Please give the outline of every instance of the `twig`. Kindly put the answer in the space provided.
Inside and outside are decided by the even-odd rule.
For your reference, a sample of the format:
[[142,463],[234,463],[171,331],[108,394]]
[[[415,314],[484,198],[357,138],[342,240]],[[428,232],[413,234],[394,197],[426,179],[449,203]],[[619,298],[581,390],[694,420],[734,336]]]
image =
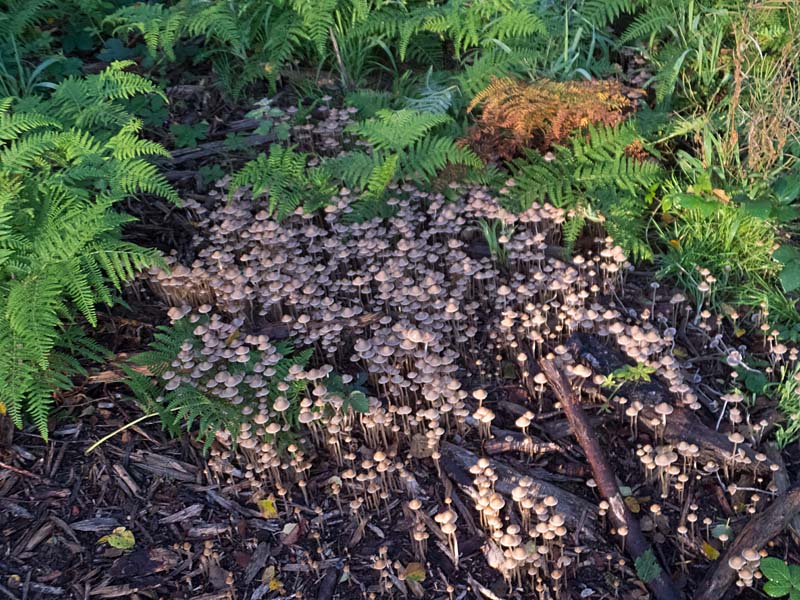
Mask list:
[[113,437],[131,427],[147,419],[158,416],[159,413],[148,413],[118,428],[100,439],[90,446],[84,453],[86,455],[90,454],[94,450],[102,444]]
[[728,564],[729,558],[739,555],[746,549],[751,548],[759,550],[773,538],[782,532],[796,515],[800,512],[800,485],[796,485],[782,495],[777,497],[767,509],[753,517],[734,540],[718,563],[716,568],[708,573],[699,586],[695,596],[695,600],[717,600],[723,597],[728,588],[736,581],[737,573]]
[[[553,360],[541,359],[540,365],[553,390],[560,401],[575,436],[583,450],[590,465],[600,493],[610,506],[609,516],[616,528],[625,527],[628,533],[625,539],[625,549],[635,560],[649,552],[654,556],[650,545],[644,537],[638,522],[627,508],[617,484],[615,476],[611,470],[597,437],[592,430],[580,405],[580,401],[565,374],[558,368]],[[658,600],[677,600],[681,597],[662,567],[657,577],[645,583]]]
[[3,462],[0,462],[0,469],[6,469],[11,471],[19,475],[32,478],[39,481],[50,484],[52,481],[45,477],[40,476],[34,473],[24,469],[18,468]]
[[15,595],[7,588],[1,584],[0,585],[0,592],[6,597],[11,599],[12,600],[19,600],[19,598]]

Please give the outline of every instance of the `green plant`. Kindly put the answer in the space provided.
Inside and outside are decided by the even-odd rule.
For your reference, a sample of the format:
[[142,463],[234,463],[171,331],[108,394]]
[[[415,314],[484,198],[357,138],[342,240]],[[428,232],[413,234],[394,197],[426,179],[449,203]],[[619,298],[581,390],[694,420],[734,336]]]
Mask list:
[[645,552],[636,558],[635,565],[636,574],[639,579],[645,583],[649,583],[657,578],[661,575],[661,568],[651,548],[648,548]]
[[292,148],[273,144],[268,154],[261,154],[254,160],[249,162],[235,175],[231,184],[232,193],[244,186],[251,186],[253,198],[266,194],[268,198],[267,211],[279,220],[286,218],[301,206],[309,213],[323,206],[332,196],[335,190],[329,183],[326,171],[320,167],[307,168],[308,155],[296,151]]
[[643,158],[639,155],[646,149],[642,128],[638,121],[630,120],[614,127],[589,127],[587,137],[573,137],[571,147],[556,146],[552,157],[543,156],[537,152],[528,152],[525,158],[515,160],[511,166],[514,183],[513,191],[504,202],[510,210],[523,211],[536,202],[548,202],[569,212],[569,219],[563,233],[565,246],[570,250],[587,221],[602,222],[612,237],[634,258],[647,259],[653,256],[647,235],[647,230],[652,210],[652,200],[663,173],[662,167],[645,153]]
[[783,448],[800,438],[800,367],[795,367],[780,366],[780,380],[764,385],[764,392],[776,399],[778,408],[785,418],[787,422],[778,424],[775,434],[776,442],[779,448]]
[[625,365],[615,370],[604,377],[601,386],[613,389],[608,397],[609,402],[625,384],[631,382],[651,382],[651,377],[657,370],[643,363],[638,363],[635,365]]
[[179,148],[196,148],[199,141],[205,140],[207,136],[209,127],[207,122],[202,121],[194,124],[173,123],[170,127],[170,132],[174,138],[175,146]]
[[123,71],[126,63],[116,63],[100,74],[63,81],[47,99],[36,99],[35,111],[18,109],[19,104],[8,98],[0,100],[0,377],[3,381],[0,400],[18,427],[27,413],[46,439],[48,414],[57,389],[69,389],[72,376],[83,372],[78,358],[99,358],[103,350],[82,332],[81,319],[93,326],[97,324],[96,304],[112,305],[125,282],[143,269],[159,261],[158,252],[120,240],[121,228],[132,218],[113,209],[116,204],[140,192],[159,195],[178,203],[176,194],[148,158],[169,155],[162,145],[140,138],[141,122],[125,112],[121,102],[137,94],[158,93],[154,85],[145,79]]
[[138,3],[121,9],[108,16],[105,21],[114,26],[114,34],[127,36],[134,32],[142,36],[151,55],[156,58],[162,53],[169,60],[176,60],[176,44],[181,39],[202,36],[203,42],[201,49],[194,57],[196,62],[209,60],[219,80],[220,88],[237,100],[249,85],[259,80],[267,80],[273,91],[282,71],[300,45],[303,33],[302,20],[285,2],[263,2],[256,0],[232,0],[228,2],[206,2],[202,0],[183,0],[169,7],[159,4]]
[[[290,342],[279,342],[274,345],[265,340],[241,335],[235,325],[224,324],[224,345],[230,352],[211,352],[201,331],[211,323],[222,323],[215,318],[197,315],[176,319],[172,325],[159,327],[149,350],[136,356],[131,365],[125,367],[128,386],[146,411],[158,414],[164,427],[174,436],[193,427],[206,452],[219,432],[231,432],[234,445],[243,424],[251,422],[255,414],[265,414],[267,403],[271,408],[278,396],[288,400],[289,408],[279,411],[284,422],[295,426],[301,397],[306,389],[307,381],[289,377],[293,368],[306,366],[312,353],[311,349],[296,352]],[[203,365],[202,371],[195,367],[201,360]],[[274,434],[265,434],[268,439]]]
[[701,196],[701,189],[691,188],[693,193],[668,196],[671,202],[682,209],[679,218],[670,226],[659,229],[667,251],[659,258],[661,276],[674,277],[693,299],[697,307],[705,306],[717,310],[722,302],[735,303],[744,302],[757,290],[775,283],[781,266],[773,257],[775,238],[774,229],[769,223],[748,214],[733,203],[713,202]]
[[[513,229],[509,228],[503,224],[501,220],[495,219],[489,221],[485,219],[480,219],[478,223],[484,238],[486,241],[493,259],[503,265],[507,265],[508,253],[504,246],[510,239]],[[501,242],[501,238],[505,238],[505,242]]]
[[764,585],[764,592],[771,597],[778,598],[789,595],[790,600],[797,600],[800,596],[800,566],[796,565],[790,565],[779,559],[772,557],[761,558],[759,569],[767,580]]
[[458,129],[454,121],[449,115],[403,109],[397,110],[379,109],[373,117],[348,126],[348,130],[360,137],[369,144],[370,152],[352,151],[336,158],[326,160],[322,166],[330,178],[341,180],[346,186],[358,188],[362,191],[361,197],[351,205],[351,219],[358,221],[390,216],[392,211],[383,200],[384,192],[391,183],[405,180],[430,183],[441,169],[448,165],[461,165],[474,170],[482,169],[484,163],[469,149],[456,143],[452,134]]

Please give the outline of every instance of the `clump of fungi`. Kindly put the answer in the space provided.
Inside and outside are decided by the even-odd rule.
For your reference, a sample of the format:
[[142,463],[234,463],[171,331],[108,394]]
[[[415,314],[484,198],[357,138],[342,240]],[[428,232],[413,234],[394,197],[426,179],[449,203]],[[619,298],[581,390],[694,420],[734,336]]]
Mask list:
[[[214,190],[213,207],[186,200],[197,221],[197,257],[187,266],[170,256],[168,271],[153,268],[148,277],[153,290],[174,306],[168,313],[174,323],[191,323],[191,335],[162,377],[167,391],[188,385],[241,414],[237,428],[218,432],[209,465],[220,477],[247,481],[255,498],[274,491],[288,511],[296,494],[312,505],[320,499],[309,493],[316,456],[325,454],[337,471],[329,487],[338,507],[351,511],[355,525],[391,509],[391,499],[404,495],[412,557],[425,562],[431,530],[415,464],[431,460],[439,474],[446,443],[455,439],[478,445],[494,437],[493,382],[508,376],[508,367],[529,394],[530,404],[512,421],[527,439],[546,396],[546,379],[535,364],[549,353],[558,359],[584,397],[602,400],[601,376],[571,352],[567,340],[577,332],[592,334],[662,380],[673,397],[651,406],[640,398],[612,397],[622,423],[628,423],[635,441],[644,428],[651,437],[635,451],[657,494],[671,507],[674,497],[684,510],[675,515],[660,510],[652,516],[681,531],[681,555],[700,540],[698,508],[687,491],[693,481],[706,478],[742,482],[741,488],[768,486],[758,468],[762,461],[743,449],[755,440],[743,407],[740,383],[732,378],[732,390],[720,397],[719,422],[732,446],[726,458],[709,459],[692,440],[677,439],[668,429],[673,414],[703,408],[695,379],[673,352],[678,327],[693,326],[683,295],[666,296],[664,312],[657,312],[658,286],[640,313],[627,311],[614,300],[631,265],[611,238],[597,238],[592,248],[567,258],[559,247],[565,210],[537,203],[517,215],[506,210],[484,187],[450,184],[455,200],[408,185],[389,186],[395,216],[358,223],[348,218],[356,193],[342,187],[323,211],[309,215],[301,209],[279,224],[247,190]],[[529,478],[518,480],[508,498],[496,491],[497,474],[484,457],[473,464],[472,500],[486,538],[485,557],[511,587],[527,585],[541,598],[562,597],[577,568],[589,559],[583,547],[573,545],[556,497],[538,494]],[[306,144],[333,153],[353,112],[329,110],[323,124],[308,124],[293,133]],[[432,513],[455,565],[460,564],[458,513],[450,506]],[[502,223],[503,264],[481,244],[479,221]],[[712,335],[715,325],[698,304],[694,321],[709,349],[728,350]],[[770,347],[773,367],[796,362],[797,352],[779,345],[768,326],[765,341]],[[372,565],[379,574],[381,595],[392,588],[393,567],[383,548]],[[731,559],[742,586],[758,577],[757,562],[749,555]],[[367,392],[361,407],[350,400],[360,373]],[[295,352],[308,350],[301,361],[285,345],[290,340]]]

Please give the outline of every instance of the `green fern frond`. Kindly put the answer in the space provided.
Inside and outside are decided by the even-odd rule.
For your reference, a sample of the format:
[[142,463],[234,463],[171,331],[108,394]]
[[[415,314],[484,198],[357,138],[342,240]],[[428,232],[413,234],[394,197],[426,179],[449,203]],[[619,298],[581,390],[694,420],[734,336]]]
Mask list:
[[365,187],[365,197],[370,198],[378,198],[382,196],[388,186],[394,178],[397,171],[399,157],[394,154],[389,156],[380,164],[375,167],[370,174]]
[[[15,424],[21,427],[26,414],[46,438],[48,415],[54,403],[54,391],[71,387],[71,378],[83,372],[81,361],[102,358],[102,350],[85,336],[78,336],[74,324],[83,318],[92,326],[97,324],[97,303],[114,304],[112,293],[142,270],[160,262],[158,252],[120,240],[122,227],[133,218],[112,209],[119,202],[138,192],[156,193],[177,202],[177,195],[149,158],[168,154],[162,146],[137,137],[142,124],[127,113],[122,101],[133,94],[154,92],[154,85],[139,76],[121,71],[128,65],[120,62],[101,74],[65,80],[49,97],[38,100],[35,114],[18,110],[14,102],[0,101],[0,374],[0,401],[6,406]],[[86,122],[102,124],[95,132],[80,128]]]
[[[611,127],[589,127],[586,138],[575,138],[570,147],[556,147],[554,160],[548,161],[533,151],[526,158],[512,162],[512,173],[515,181],[514,194],[506,203],[512,210],[525,210],[535,202],[546,203],[574,212],[582,230],[588,208],[598,211],[605,216],[611,232],[620,245],[635,258],[644,259],[652,256],[646,234],[651,208],[647,199],[651,188],[659,182],[664,171],[656,161],[635,159],[626,154],[626,149],[633,143],[641,140],[641,132],[633,120]],[[565,242],[575,241],[574,235],[580,232],[577,222],[565,226]]]
[[239,172],[235,174],[230,187],[231,193],[245,186],[251,186],[254,199],[266,194],[268,198],[268,212],[279,220],[283,220],[303,205],[312,205],[318,207],[332,196],[333,190],[324,179],[315,177],[317,170],[308,170],[306,167],[308,156],[291,148],[273,144],[268,155],[263,154],[246,164]]
[[644,12],[637,16],[634,20],[625,30],[619,38],[618,43],[620,45],[626,44],[638,40],[642,40],[659,33],[675,22],[675,9],[673,5],[673,0],[662,2],[655,2],[648,5]]
[[186,23],[186,16],[179,6],[168,7],[162,4],[137,3],[131,6],[122,7],[107,17],[104,21],[114,26],[113,34],[137,32],[142,35],[151,57],[155,58],[160,49],[171,60],[175,60],[174,47]]
[[349,125],[348,130],[364,138],[376,151],[384,151],[395,152],[412,145],[438,126],[448,123],[451,119],[445,115],[419,112],[413,110],[405,109],[394,111],[386,109],[377,112],[375,118]]

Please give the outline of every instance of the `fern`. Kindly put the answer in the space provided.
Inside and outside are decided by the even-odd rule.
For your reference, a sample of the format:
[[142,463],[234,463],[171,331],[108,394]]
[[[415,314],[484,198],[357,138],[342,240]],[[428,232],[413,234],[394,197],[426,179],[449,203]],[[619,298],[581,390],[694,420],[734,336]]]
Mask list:
[[256,159],[247,163],[234,177],[231,184],[231,190],[235,191],[242,187],[251,186],[253,197],[268,195],[268,212],[278,220],[282,220],[292,214],[301,206],[307,204],[317,209],[332,196],[334,191],[324,179],[317,177],[318,171],[306,169],[308,156],[293,149],[273,144],[268,155],[262,154]]
[[[153,90],[152,83],[122,70],[125,64],[117,63],[101,74],[63,81],[48,99],[38,101],[36,113],[17,112],[13,101],[0,100],[0,378],[4,379],[0,400],[18,427],[27,413],[44,437],[47,433],[47,418],[57,390],[71,387],[71,377],[82,373],[79,358],[93,358],[103,353],[74,326],[81,318],[94,327],[97,323],[96,304],[113,304],[114,296],[135,274],[158,261],[158,253],[120,240],[121,229],[131,218],[114,210],[115,204],[140,191],[156,193],[177,202],[177,195],[149,159],[167,154],[163,146],[138,138],[141,122],[127,114],[120,100]],[[82,102],[96,102],[113,117],[104,118]],[[87,122],[98,126],[94,131],[81,129]]]
[[299,2],[305,12],[301,15],[287,3],[250,0],[223,2],[208,2],[204,0],[181,0],[172,6],[139,3],[119,9],[107,18],[106,22],[114,25],[114,35],[128,35],[134,31],[142,36],[150,54],[155,57],[163,56],[170,61],[176,60],[175,47],[180,40],[193,37],[203,37],[202,49],[194,59],[198,61],[210,60],[223,91],[235,99],[239,98],[249,84],[266,79],[273,91],[284,68],[308,37],[306,26],[314,25],[312,37],[315,42],[322,42],[320,35],[328,32],[313,19],[329,13],[314,10],[316,3]]
[[157,57],[158,50],[163,52],[171,62],[175,60],[175,45],[186,25],[186,15],[180,7],[167,7],[162,4],[152,4],[138,3],[131,6],[121,8],[106,18],[104,22],[114,25],[113,34],[117,35],[121,33],[128,34],[135,31],[142,35],[149,53],[153,58]]
[[527,209],[535,202],[547,202],[571,212],[572,216],[563,229],[567,247],[576,240],[587,219],[603,222],[620,245],[638,259],[646,259],[652,256],[646,236],[646,228],[651,208],[648,199],[651,190],[660,180],[662,170],[658,163],[651,159],[642,160],[627,155],[628,148],[635,142],[640,142],[643,134],[635,122],[630,121],[614,127],[590,127],[587,138],[575,138],[570,147],[556,146],[554,159],[549,161],[536,152],[529,152],[525,159],[518,159],[511,164],[515,185],[514,200],[507,202],[509,208],[518,211]]
[[[176,368],[178,356],[202,351],[204,344],[194,328],[209,321],[206,315],[193,321],[186,318],[179,319],[170,326],[160,326],[148,350],[136,356],[131,364],[124,367],[128,386],[145,410],[158,412],[164,426],[173,436],[190,429],[202,443],[204,451],[208,450],[219,432],[228,432],[235,444],[242,425],[250,420],[242,409],[246,407],[257,412],[261,403],[274,401],[281,393],[289,400],[291,407],[285,414],[290,421],[295,418],[306,382],[292,381],[289,377],[290,368],[294,365],[306,366],[311,356],[312,349],[295,352],[292,344],[284,342],[273,347],[281,357],[270,367],[275,373],[269,377],[267,396],[248,385],[249,378],[256,374],[255,365],[263,364],[264,352],[248,344],[248,362],[238,363],[211,356],[203,356],[210,368],[195,377],[190,376],[191,368]],[[219,373],[242,376],[236,388],[241,401],[236,404],[216,394],[214,379]],[[166,385],[173,381],[180,381],[177,386]]]

